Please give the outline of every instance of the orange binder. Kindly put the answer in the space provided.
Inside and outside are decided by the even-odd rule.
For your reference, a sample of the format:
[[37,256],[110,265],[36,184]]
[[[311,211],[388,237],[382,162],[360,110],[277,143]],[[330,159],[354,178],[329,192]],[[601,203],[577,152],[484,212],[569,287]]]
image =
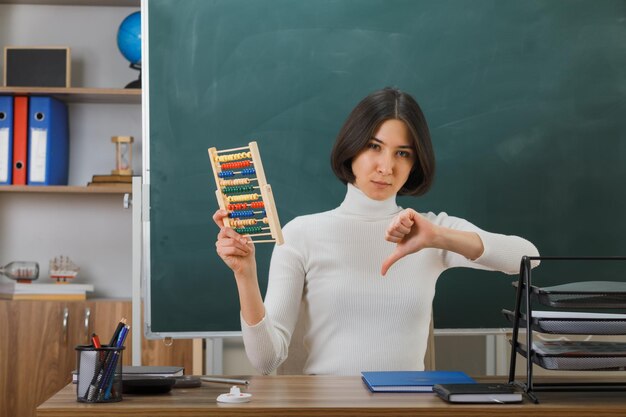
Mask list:
[[14,96],[14,124],[13,129],[14,133],[13,140],[13,185],[26,185],[27,171],[26,166],[28,151],[27,153],[28,139],[28,96]]

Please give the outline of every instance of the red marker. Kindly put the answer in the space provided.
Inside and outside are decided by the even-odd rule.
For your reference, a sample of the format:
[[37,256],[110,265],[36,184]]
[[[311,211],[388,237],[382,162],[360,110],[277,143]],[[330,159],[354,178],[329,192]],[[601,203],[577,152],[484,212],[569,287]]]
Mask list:
[[94,333],[92,333],[92,338],[91,336],[93,346],[96,348],[100,348],[101,346],[101,344],[98,335]]

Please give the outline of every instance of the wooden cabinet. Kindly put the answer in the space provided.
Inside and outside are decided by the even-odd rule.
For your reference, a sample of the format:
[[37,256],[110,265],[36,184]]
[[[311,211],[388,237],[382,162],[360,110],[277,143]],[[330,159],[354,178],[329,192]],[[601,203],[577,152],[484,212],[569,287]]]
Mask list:
[[[71,381],[71,373],[76,367],[76,354],[74,347],[80,344],[87,344],[91,333],[96,332],[107,343],[120,317],[126,317],[130,324],[131,312],[131,302],[127,300],[47,301],[16,301],[0,300],[0,417],[27,417],[34,416],[36,407]],[[192,368],[192,340],[176,340],[171,346],[167,346],[160,341],[144,341],[142,365],[183,365],[188,373]],[[123,363],[130,364],[132,356],[131,344],[127,343]]]
[[0,344],[0,409],[0,416],[34,416],[34,410],[37,405],[52,395],[61,387],[71,381],[71,371],[75,366],[75,355],[72,347],[81,342],[82,333],[79,329],[78,319],[82,310],[81,302],[37,301],[0,301],[0,321],[2,325]]

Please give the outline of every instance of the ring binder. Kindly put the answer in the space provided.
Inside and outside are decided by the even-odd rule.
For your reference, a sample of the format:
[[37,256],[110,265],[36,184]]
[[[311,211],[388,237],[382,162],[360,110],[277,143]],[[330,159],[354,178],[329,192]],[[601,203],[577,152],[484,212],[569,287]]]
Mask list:
[[13,140],[13,97],[9,96],[0,96],[0,185],[10,185],[12,181]]

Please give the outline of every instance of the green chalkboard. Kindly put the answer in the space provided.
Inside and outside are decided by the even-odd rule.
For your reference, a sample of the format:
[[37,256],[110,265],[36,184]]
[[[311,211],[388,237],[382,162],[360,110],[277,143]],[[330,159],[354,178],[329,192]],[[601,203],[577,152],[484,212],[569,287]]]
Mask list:
[[[214,252],[217,229],[210,219],[217,206],[207,148],[235,148],[255,139],[259,144],[268,182],[272,185],[282,225],[296,216],[334,208],[342,201],[346,188],[332,175],[328,157],[337,132],[351,108],[365,95],[386,85],[396,86],[413,94],[422,106],[430,124],[438,166],[434,189],[423,198],[400,198],[400,205],[463,217],[486,230],[524,236],[535,243],[543,255],[626,255],[626,0],[314,0],[148,0],[146,9],[148,57],[143,70],[148,82],[145,182],[149,184],[148,317],[149,331],[156,334],[210,334],[240,330],[238,297],[232,275]],[[461,269],[444,272],[438,283],[435,304],[435,323],[438,328],[488,328],[507,326],[499,310],[513,307],[512,278],[500,273]],[[549,285],[567,280],[622,279],[625,274],[596,265],[545,265],[534,275]],[[264,292],[272,245],[258,245],[259,275]]]

